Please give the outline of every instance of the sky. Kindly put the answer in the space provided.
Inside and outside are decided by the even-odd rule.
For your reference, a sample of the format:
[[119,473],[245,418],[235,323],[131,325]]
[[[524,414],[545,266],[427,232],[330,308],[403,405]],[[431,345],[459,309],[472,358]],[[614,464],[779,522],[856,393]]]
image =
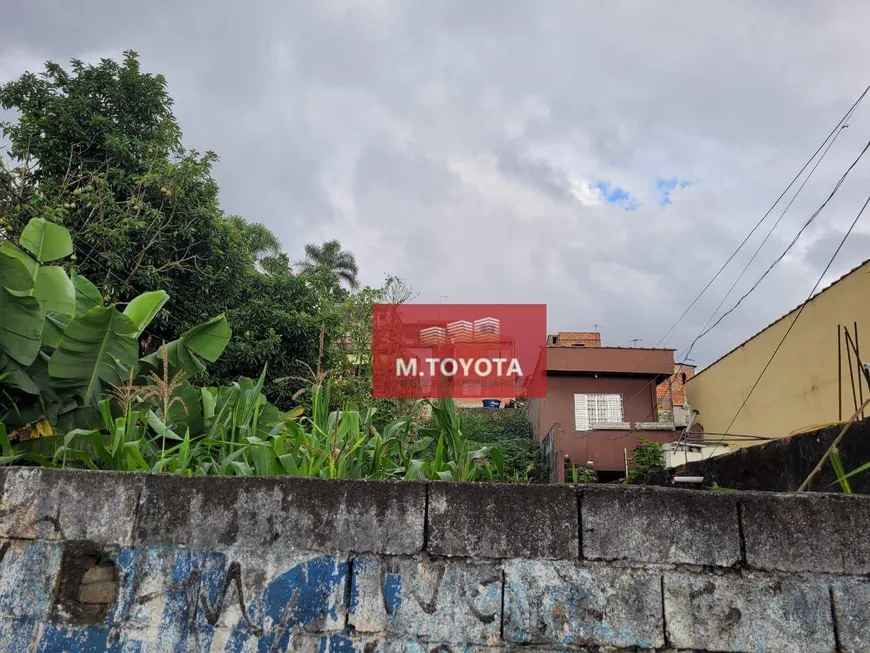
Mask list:
[[[272,228],[293,260],[301,258],[304,244],[336,238],[357,256],[362,284],[379,285],[386,275],[399,275],[420,291],[420,303],[547,303],[548,331],[599,329],[605,345],[667,346],[682,352],[701,331],[781,212],[778,207],[676,328],[671,328],[870,82],[870,43],[861,27],[870,21],[870,3],[796,0],[790,3],[596,0],[402,1],[153,0],[148,3],[51,0],[29,0],[0,8],[0,83],[41,68],[45,60],[118,58],[126,48],[139,52],[143,70],[166,75],[186,147],[218,152],[216,171],[223,209]],[[694,363],[707,364],[805,300],[864,200],[870,178],[870,155],[858,164],[835,197],[752,295],[691,349]],[[870,98],[863,103],[720,310],[730,307],[786,247],[870,138]],[[870,216],[864,216],[825,277],[825,285],[870,256]]]

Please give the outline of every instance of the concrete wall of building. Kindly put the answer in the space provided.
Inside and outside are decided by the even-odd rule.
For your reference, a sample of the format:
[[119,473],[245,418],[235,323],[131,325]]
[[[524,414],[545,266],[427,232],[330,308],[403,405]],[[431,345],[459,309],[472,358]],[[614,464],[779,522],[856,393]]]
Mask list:
[[7,651],[239,651],[489,653],[504,651],[775,651],[800,653],[870,650],[870,539],[870,497],[769,495],[632,487],[404,483],[261,478],[204,478],[12,468],[0,474],[0,649]]
[[649,378],[583,375],[557,375],[549,374],[547,380],[548,396],[546,400],[529,400],[527,412],[534,425],[533,429],[538,439],[545,437],[553,423],[558,425],[555,441],[556,449],[569,456],[574,464],[584,465],[589,461],[593,461],[597,469],[607,471],[624,470],[624,449],[630,450],[642,438],[663,443],[673,441],[677,435],[672,431],[631,432],[627,431],[599,431],[583,432],[575,430],[574,407],[574,393],[610,393],[623,395],[624,420],[631,423],[656,421],[655,387]]
[[[699,372],[686,384],[687,396],[692,408],[698,410],[705,433],[733,433],[774,438],[784,437],[797,430],[839,420],[837,326],[857,323],[864,360],[870,355],[870,261],[818,295],[808,303],[759,383],[738,415],[738,410],[796,316],[796,309],[715,363]],[[854,412],[849,374],[844,351],[841,379],[843,391],[843,415],[846,420]],[[752,445],[752,441],[732,442],[735,447]],[[870,396],[870,390],[864,382],[864,397]]]

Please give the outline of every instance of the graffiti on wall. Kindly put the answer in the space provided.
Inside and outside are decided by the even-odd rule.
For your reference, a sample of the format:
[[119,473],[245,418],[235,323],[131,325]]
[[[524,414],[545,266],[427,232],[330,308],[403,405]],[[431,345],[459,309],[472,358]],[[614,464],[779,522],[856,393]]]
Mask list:
[[464,631],[470,641],[488,642],[499,638],[503,578],[500,567],[491,563],[383,558],[368,556],[303,555],[295,553],[271,556],[241,551],[235,555],[177,547],[122,548],[111,556],[117,570],[117,597],[107,616],[98,623],[77,624],[58,619],[52,609],[58,577],[63,573],[63,543],[41,541],[4,543],[0,569],[0,641],[20,643],[24,651],[36,640],[40,651],[186,651],[267,652],[296,650],[376,652],[384,639],[401,638],[414,631],[420,651],[452,651],[443,641]]

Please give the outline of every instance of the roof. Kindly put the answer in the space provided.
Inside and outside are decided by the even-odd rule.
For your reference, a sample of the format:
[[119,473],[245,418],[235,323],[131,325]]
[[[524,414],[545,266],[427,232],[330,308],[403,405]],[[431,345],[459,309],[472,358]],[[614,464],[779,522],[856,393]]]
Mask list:
[[687,384],[701,376],[704,372],[712,367],[728,356],[736,351],[774,326],[806,304],[813,302],[819,296],[846,278],[850,276],[866,265],[870,263],[870,257],[847,272],[827,286],[809,298],[769,324],[752,336],[730,350],[706,366],[686,381]]
[[546,350],[546,369],[548,373],[588,374],[599,373],[614,375],[657,377],[666,378],[674,374],[674,349],[635,348],[625,347],[601,347],[593,348],[548,346]]

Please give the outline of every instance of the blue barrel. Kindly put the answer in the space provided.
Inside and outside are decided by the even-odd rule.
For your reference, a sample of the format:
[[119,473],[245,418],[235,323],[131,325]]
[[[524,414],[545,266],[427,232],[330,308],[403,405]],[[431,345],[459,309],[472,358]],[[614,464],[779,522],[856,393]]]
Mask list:
[[482,400],[483,408],[491,408],[498,409],[501,404],[501,400],[488,399]]

